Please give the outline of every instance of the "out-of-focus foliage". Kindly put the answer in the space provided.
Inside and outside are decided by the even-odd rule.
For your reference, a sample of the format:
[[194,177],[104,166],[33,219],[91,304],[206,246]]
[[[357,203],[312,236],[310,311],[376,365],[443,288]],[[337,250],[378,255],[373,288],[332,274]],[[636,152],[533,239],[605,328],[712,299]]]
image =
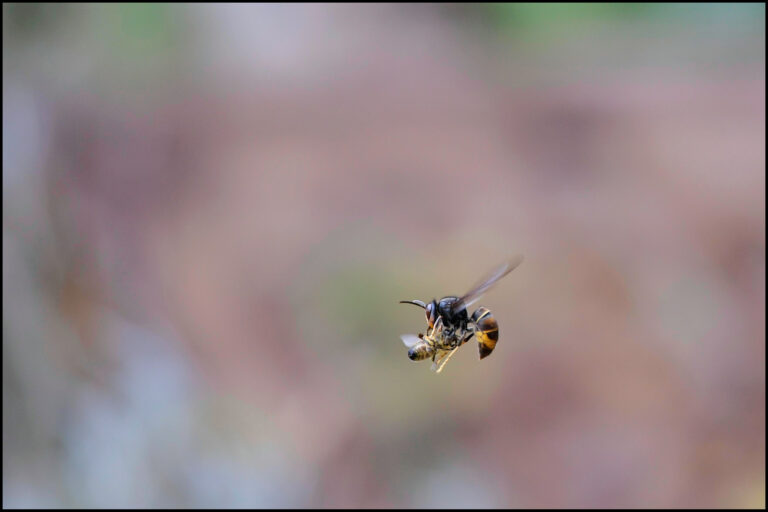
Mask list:
[[[3,4],[3,506],[8,507],[765,507],[765,7],[759,4],[517,4],[331,5]],[[424,311],[397,301],[461,293],[491,266],[512,253],[524,253],[525,262],[482,299],[500,321],[500,342],[492,356],[479,362],[475,343],[462,348],[439,376],[409,360],[398,335],[425,329]]]

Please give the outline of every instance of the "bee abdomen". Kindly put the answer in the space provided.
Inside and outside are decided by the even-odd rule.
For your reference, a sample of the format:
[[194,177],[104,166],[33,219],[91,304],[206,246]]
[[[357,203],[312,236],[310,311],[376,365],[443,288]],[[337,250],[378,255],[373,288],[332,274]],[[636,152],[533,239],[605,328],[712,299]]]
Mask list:
[[495,347],[498,340],[499,330],[498,324],[491,312],[486,307],[480,307],[472,314],[472,320],[476,327],[476,333],[478,340],[480,360],[490,354]]
[[420,361],[432,356],[434,352],[433,348],[429,344],[425,342],[420,342],[415,345],[409,349],[408,354],[409,359],[413,361]]

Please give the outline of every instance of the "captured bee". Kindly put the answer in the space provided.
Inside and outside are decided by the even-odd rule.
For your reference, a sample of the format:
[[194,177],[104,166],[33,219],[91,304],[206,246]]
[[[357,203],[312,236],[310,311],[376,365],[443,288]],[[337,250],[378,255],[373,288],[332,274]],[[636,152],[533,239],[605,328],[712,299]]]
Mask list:
[[431,369],[437,373],[441,372],[446,363],[459,347],[470,340],[473,336],[477,336],[480,360],[486,357],[494,350],[498,340],[499,330],[498,324],[492,313],[485,307],[478,307],[469,317],[468,308],[495,284],[520,264],[524,258],[520,255],[516,255],[497,267],[483,278],[465,294],[461,297],[449,296],[426,303],[420,300],[400,301],[400,303],[413,304],[425,309],[428,325],[426,333],[417,335],[407,334],[400,337],[409,349],[408,356],[412,361],[420,361],[431,357],[433,363]]

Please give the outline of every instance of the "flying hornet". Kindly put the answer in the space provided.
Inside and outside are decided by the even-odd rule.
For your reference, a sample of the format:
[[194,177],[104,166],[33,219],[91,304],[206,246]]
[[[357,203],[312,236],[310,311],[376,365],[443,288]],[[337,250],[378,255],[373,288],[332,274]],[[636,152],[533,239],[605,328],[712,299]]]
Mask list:
[[399,302],[415,305],[425,309],[428,325],[426,334],[405,334],[400,337],[408,349],[408,357],[413,361],[419,361],[431,358],[433,363],[431,369],[437,373],[441,372],[447,362],[460,346],[466,343],[475,335],[477,336],[480,360],[491,354],[497,344],[499,332],[498,322],[487,308],[479,306],[470,317],[467,309],[496,283],[519,265],[524,258],[520,255],[516,255],[497,267],[474,285],[467,293],[460,297],[450,296],[444,297],[438,301],[434,299],[428,303],[418,300],[405,300]]

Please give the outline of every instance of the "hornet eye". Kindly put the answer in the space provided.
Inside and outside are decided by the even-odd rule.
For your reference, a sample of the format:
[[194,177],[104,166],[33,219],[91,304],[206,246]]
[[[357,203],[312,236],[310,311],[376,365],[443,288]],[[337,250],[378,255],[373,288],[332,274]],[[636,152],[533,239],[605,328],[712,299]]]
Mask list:
[[429,303],[426,307],[426,317],[430,327],[434,325],[435,319],[435,310],[434,303]]

